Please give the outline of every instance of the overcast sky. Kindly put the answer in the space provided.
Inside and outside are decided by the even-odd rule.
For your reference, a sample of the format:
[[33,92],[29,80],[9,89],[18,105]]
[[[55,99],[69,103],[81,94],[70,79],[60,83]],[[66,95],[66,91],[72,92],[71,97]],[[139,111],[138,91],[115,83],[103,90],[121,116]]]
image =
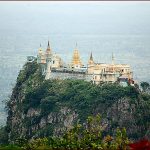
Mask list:
[[105,2],[73,2],[32,2],[23,1],[19,2],[12,2],[8,1],[6,2],[0,2],[0,33],[3,34],[13,33],[13,34],[17,33],[22,34],[26,33],[33,34],[44,34],[49,33],[47,34],[72,33],[95,34],[150,34],[150,2],[120,2],[122,1],[114,2],[109,1]]

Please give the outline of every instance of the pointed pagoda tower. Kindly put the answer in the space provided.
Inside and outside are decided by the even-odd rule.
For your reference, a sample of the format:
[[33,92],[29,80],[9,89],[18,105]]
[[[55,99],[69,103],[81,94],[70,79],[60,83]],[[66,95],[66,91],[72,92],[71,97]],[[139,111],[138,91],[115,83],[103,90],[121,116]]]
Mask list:
[[41,46],[41,45],[40,43],[40,48],[38,49],[37,62],[39,65],[40,63],[42,75],[45,75],[46,65],[46,60],[45,55]]
[[41,45],[40,43],[40,48],[38,50],[37,63],[46,63],[45,56],[45,55],[42,49]]
[[52,51],[50,47],[49,40],[48,43],[46,51],[46,56],[49,57],[52,53]]
[[93,65],[94,63],[92,52],[91,51],[90,59],[89,57],[88,65]]
[[94,72],[95,62],[94,62],[92,53],[91,51],[90,57],[88,63],[88,67],[87,68],[88,74],[93,74]]
[[72,68],[81,68],[83,66],[81,61],[79,52],[77,48],[77,42],[76,44],[76,48],[74,49],[72,61]]

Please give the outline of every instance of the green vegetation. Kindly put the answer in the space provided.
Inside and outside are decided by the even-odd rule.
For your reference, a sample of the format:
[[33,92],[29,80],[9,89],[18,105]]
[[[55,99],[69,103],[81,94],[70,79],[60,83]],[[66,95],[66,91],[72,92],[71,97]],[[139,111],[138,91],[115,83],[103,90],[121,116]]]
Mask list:
[[8,144],[8,133],[7,135],[6,127],[1,127],[0,130],[0,145],[7,144]]
[[29,108],[38,108],[36,107],[42,108],[44,115],[48,114],[52,111],[56,110],[60,103],[70,108],[77,109],[79,110],[79,114],[84,121],[86,117],[92,113],[93,108],[102,103],[105,107],[109,107],[110,106],[119,99],[123,97],[129,97],[133,99],[133,100],[137,98],[138,97],[138,93],[135,88],[130,86],[124,88],[120,86],[117,84],[112,84],[94,85],[91,83],[80,80],[63,80],[65,81],[57,80],[47,80],[43,82],[42,81],[41,85],[34,89],[29,89],[31,90],[26,93],[25,99],[23,103],[24,104],[23,106],[26,113]]
[[140,86],[141,86],[143,91],[145,92],[150,90],[150,86],[149,83],[145,82],[141,82]]
[[31,141],[28,141],[24,139],[18,139],[16,140],[14,145],[10,145],[5,147],[1,147],[0,149],[19,149],[19,148],[23,150],[39,150],[64,149],[68,150],[71,149],[89,149],[112,150],[118,150],[118,149],[122,150],[126,150],[130,142],[128,138],[127,139],[126,131],[124,128],[120,130],[121,129],[117,129],[115,133],[114,137],[113,137],[109,135],[103,136],[103,130],[101,125],[101,117],[102,116],[98,115],[95,117],[91,117],[93,116],[88,117],[88,118],[86,122],[86,126],[82,126],[81,124],[76,124],[72,129],[67,132],[61,137],[52,137],[38,138]]
[[82,125],[78,123],[71,129],[66,132],[62,137],[55,137],[55,136],[40,138],[33,139],[29,141],[25,139],[15,139],[17,140],[13,144],[5,146],[6,145],[0,146],[0,150],[59,150],[57,149],[64,150],[93,150],[143,150],[149,150],[150,148],[150,141],[144,139],[134,143],[134,142],[128,139],[125,128],[119,129],[118,127],[115,131],[115,134],[112,136],[103,134],[104,130],[102,126],[101,125],[101,117],[99,114],[94,117],[93,116],[89,116],[87,120],[85,125]]

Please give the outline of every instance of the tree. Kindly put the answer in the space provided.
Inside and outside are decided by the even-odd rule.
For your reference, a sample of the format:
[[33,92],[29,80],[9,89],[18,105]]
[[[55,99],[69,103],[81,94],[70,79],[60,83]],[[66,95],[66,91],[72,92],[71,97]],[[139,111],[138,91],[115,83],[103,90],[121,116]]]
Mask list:
[[0,130],[0,145],[3,144],[7,144],[8,142],[8,134],[6,130],[6,127],[1,127]]
[[143,91],[146,92],[150,89],[150,86],[148,82],[141,82],[140,86],[141,86]]

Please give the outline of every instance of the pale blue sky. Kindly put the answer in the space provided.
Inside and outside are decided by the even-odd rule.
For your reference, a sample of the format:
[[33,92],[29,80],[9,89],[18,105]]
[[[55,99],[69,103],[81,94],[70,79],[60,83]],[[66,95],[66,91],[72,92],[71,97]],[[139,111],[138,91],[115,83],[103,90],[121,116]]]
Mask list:
[[0,34],[11,33],[17,33],[22,34],[26,33],[31,34],[44,34],[49,33],[47,34],[58,33],[71,33],[108,34],[150,34],[150,2],[119,2],[109,2],[111,1],[103,2],[104,1],[98,2],[38,2],[28,2],[23,1],[21,2],[0,2]]

